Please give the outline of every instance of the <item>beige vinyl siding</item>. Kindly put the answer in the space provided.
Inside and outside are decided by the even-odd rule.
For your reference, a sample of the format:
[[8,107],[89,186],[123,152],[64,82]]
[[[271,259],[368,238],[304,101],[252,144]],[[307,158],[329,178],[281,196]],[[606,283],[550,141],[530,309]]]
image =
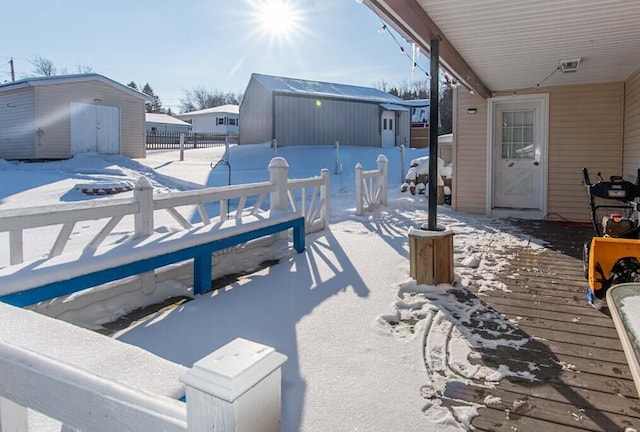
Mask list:
[[[566,219],[577,221],[589,221],[589,214],[586,193],[582,184],[582,168],[587,167],[594,177],[598,170],[606,176],[619,175],[621,171],[624,84],[620,83],[599,84],[542,88],[526,92],[518,91],[518,94],[533,93],[549,93],[549,132],[547,210],[550,220]],[[465,91],[458,91],[456,99],[456,115],[454,135],[455,171],[453,206],[456,210],[475,213],[485,213],[486,183],[487,120],[486,101]],[[469,107],[478,108],[477,114],[466,114]],[[513,91],[505,91],[495,96],[510,95]]]
[[640,70],[625,83],[625,106],[624,129],[624,145],[623,170],[625,178],[635,182],[637,171],[640,167]]
[[0,159],[29,159],[35,157],[35,152],[34,103],[34,89],[27,88],[0,94]]
[[[480,214],[484,214],[486,210],[487,144],[487,101],[478,95],[472,95],[467,91],[456,89],[454,98],[453,155],[453,167],[455,175],[452,186],[452,208],[457,211]],[[478,113],[472,114],[466,113],[468,108],[476,108]]]
[[[551,88],[545,89],[550,95],[548,202],[548,212],[557,214],[565,219],[579,221],[588,221],[590,216],[586,193],[581,183],[583,167],[587,167],[593,178],[598,170],[605,176],[620,175],[621,171],[623,92],[623,83]],[[553,220],[559,217],[549,217]]]
[[44,133],[37,148],[37,157],[43,159],[67,158],[71,156],[70,108],[71,102],[117,107],[120,111],[120,150],[123,155],[134,158],[145,157],[145,116],[144,101],[99,81],[81,81],[77,82],[44,85],[35,87],[36,95],[36,128],[42,128]]

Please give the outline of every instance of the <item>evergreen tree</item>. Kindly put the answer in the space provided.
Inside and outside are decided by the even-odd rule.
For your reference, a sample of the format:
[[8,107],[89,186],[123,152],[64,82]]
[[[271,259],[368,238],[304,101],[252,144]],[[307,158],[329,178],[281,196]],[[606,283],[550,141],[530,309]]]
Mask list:
[[439,111],[440,115],[440,127],[439,134],[447,134],[452,133],[452,117],[453,99],[452,95],[453,91],[452,87],[448,83],[443,83],[441,90],[440,99]]
[[152,97],[153,97],[153,101],[149,104],[146,105],[146,111],[149,113],[165,113],[162,107],[162,103],[159,96],[155,95],[153,90],[147,82],[143,88],[142,92]]
[[139,90],[138,87],[134,81],[132,81],[126,85],[136,90]]

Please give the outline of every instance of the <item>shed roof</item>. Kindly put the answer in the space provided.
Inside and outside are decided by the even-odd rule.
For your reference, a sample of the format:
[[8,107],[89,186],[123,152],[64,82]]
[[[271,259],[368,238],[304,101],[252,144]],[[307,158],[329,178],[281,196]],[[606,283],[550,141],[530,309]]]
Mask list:
[[99,81],[118,89],[147,102],[152,102],[154,98],[125,85],[124,85],[102,75],[94,73],[84,74],[60,75],[45,77],[32,77],[4,84],[0,84],[0,93],[23,88],[59,84],[89,81]]
[[180,114],[177,114],[176,117],[181,118],[194,116],[199,115],[204,115],[214,113],[222,113],[239,114],[239,105],[227,104],[219,106],[216,107],[208,108],[201,110],[193,111]]
[[159,123],[176,125],[187,126],[192,126],[191,124],[166,114],[156,113],[146,113],[145,118],[146,122],[155,123]]
[[352,100],[357,100],[369,102],[398,104],[405,105],[405,101],[397,97],[390,94],[374,88],[332,83],[293,78],[275,76],[253,73],[251,78],[261,83],[264,87],[273,92],[280,93],[297,94],[311,96],[320,96]]

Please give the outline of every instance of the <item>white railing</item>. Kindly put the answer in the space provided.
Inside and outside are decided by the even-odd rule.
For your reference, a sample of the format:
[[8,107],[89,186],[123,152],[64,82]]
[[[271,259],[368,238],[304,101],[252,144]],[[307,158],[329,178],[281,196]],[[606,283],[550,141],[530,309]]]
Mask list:
[[[86,357],[95,358],[96,353],[87,353],[84,344],[63,340],[69,332],[69,324],[25,310],[11,311],[12,306],[2,305],[3,324],[15,329],[34,319],[46,329],[13,336],[4,332],[0,347],[0,431],[29,431],[28,407],[62,423],[64,431],[155,431],[202,432],[215,430],[225,432],[280,431],[281,397],[281,367],[287,358],[270,347],[241,339],[236,339],[195,363],[190,370],[166,361],[140,349],[78,327],[73,333],[89,345],[103,347],[112,357],[129,355],[147,364],[136,367],[135,379],[122,381],[126,373],[109,371],[109,365],[101,365],[99,360],[88,366]],[[186,391],[186,403],[175,399],[163,387]],[[50,339],[62,338],[63,343],[54,349],[48,349]]]
[[[55,242],[47,252],[49,258],[62,254],[73,232],[82,230],[80,222],[108,219],[105,225],[83,246],[85,251],[95,250],[103,243],[125,216],[131,215],[134,219],[134,227],[129,238],[149,236],[154,230],[154,212],[164,210],[185,230],[195,226],[176,208],[195,206],[203,225],[207,225],[230,217],[239,218],[246,215],[259,213],[267,195],[270,194],[270,208],[282,210],[290,209],[305,216],[308,232],[326,228],[328,224],[329,206],[329,174],[323,170],[320,176],[301,180],[288,180],[288,163],[282,158],[273,158],[269,165],[270,181],[222,187],[213,187],[190,191],[154,195],[152,186],[146,178],[142,177],[137,181],[132,198],[79,203],[66,203],[20,209],[0,210],[0,232],[9,232],[9,265],[19,264],[24,261],[24,230],[62,224]],[[218,215],[212,215],[208,210],[217,205]],[[231,201],[238,201],[233,212],[228,206]],[[308,203],[307,191],[313,189]]]
[[377,157],[378,170],[363,171],[363,166],[359,163],[355,166],[356,196],[356,215],[362,215],[364,211],[373,211],[379,207],[387,205],[388,187],[388,159],[382,154]]

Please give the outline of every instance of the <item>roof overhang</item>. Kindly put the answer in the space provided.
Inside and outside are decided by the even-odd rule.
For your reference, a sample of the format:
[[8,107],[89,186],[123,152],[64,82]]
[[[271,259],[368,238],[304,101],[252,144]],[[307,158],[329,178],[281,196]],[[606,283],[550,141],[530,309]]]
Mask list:
[[23,88],[53,85],[58,84],[62,84],[91,81],[99,81],[147,102],[153,102],[154,98],[144,93],[138,91],[128,86],[124,85],[104,76],[93,73],[88,74],[62,75],[47,77],[38,77],[28,78],[14,82],[0,85],[0,93],[17,90]]
[[382,109],[389,111],[394,111],[405,112],[410,110],[406,107],[400,105],[387,103],[383,103],[379,104]]
[[[428,54],[431,40],[440,39],[440,64],[456,80],[484,97],[490,97],[493,92],[512,91],[548,86],[569,85],[624,81],[640,69],[640,2],[623,0],[582,0],[578,2],[565,2],[554,0],[533,0],[529,1],[495,0],[488,2],[473,0],[364,0],[365,4],[405,38],[416,43]],[[578,70],[568,73],[562,73],[561,61],[581,58]]]

